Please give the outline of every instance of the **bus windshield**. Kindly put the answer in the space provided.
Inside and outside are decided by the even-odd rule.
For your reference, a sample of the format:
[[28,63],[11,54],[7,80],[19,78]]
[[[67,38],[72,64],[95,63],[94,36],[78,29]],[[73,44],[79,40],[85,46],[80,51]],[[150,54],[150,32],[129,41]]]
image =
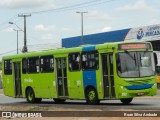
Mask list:
[[117,56],[117,67],[118,75],[121,77],[127,77],[125,78],[132,77],[142,77],[155,75],[155,69],[153,53],[151,52],[146,51],[140,52],[132,52],[126,51],[122,53],[118,53]]

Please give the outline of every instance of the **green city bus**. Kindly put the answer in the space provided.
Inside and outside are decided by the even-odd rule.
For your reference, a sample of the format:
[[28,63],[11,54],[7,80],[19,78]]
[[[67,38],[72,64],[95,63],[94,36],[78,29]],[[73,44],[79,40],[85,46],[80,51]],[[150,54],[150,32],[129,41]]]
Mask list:
[[28,102],[33,103],[40,102],[44,99],[53,98],[56,103],[63,103],[67,99],[74,100],[85,100],[89,104],[98,104],[100,100],[115,99],[120,100],[124,104],[129,104],[134,97],[145,96],[151,96],[156,95],[157,91],[157,86],[155,72],[155,63],[153,51],[152,46],[149,42],[135,42],[123,42],[107,43],[96,45],[86,45],[78,47],[72,48],[64,48],[34,52],[30,52],[17,55],[7,56],[3,57],[2,60],[3,73],[2,74],[4,95],[17,98],[26,98]]

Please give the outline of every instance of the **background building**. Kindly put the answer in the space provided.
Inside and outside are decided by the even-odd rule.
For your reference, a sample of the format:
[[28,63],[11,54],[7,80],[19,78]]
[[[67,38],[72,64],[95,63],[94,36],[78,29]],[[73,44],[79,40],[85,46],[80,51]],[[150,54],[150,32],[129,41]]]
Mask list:
[[131,40],[146,41],[150,41],[152,43],[154,51],[156,51],[156,52],[158,56],[158,66],[160,66],[160,24],[156,25],[146,26],[141,27],[125,29],[114,31],[100,33],[88,35],[83,36],[83,42],[81,42],[81,36],[74,37],[68,38],[66,38],[62,39],[62,47],[66,47],[67,48],[80,46],[81,43],[86,44],[101,44],[107,42],[112,42],[127,41]]

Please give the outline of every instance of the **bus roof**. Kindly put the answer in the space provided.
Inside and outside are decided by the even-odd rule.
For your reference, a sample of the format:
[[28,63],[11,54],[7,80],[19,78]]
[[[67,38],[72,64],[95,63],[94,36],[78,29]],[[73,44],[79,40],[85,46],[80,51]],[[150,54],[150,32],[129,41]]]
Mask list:
[[107,49],[105,48],[112,49],[114,46],[114,48],[118,48],[118,45],[121,44],[136,43],[149,43],[151,42],[147,42],[131,41],[126,41],[122,42],[115,42],[111,43],[110,41],[110,43],[106,43],[94,45],[83,45],[78,47],[68,48],[64,48],[52,49],[39,51],[29,52],[16,55],[18,54],[13,55],[5,56],[1,59],[7,59],[18,58],[27,57],[34,56],[45,55],[56,54],[54,55],[59,54],[63,54],[73,52],[81,52],[84,47],[89,47],[93,46],[97,49],[95,50],[103,49]]

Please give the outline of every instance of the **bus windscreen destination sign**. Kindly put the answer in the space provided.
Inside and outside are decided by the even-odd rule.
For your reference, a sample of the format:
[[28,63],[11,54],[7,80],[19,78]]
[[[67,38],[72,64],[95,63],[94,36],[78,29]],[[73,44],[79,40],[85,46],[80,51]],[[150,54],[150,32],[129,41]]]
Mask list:
[[134,44],[136,43],[132,44],[120,44],[119,46],[119,50],[123,50],[134,49],[150,49],[150,44],[143,43],[139,44],[141,43]]

